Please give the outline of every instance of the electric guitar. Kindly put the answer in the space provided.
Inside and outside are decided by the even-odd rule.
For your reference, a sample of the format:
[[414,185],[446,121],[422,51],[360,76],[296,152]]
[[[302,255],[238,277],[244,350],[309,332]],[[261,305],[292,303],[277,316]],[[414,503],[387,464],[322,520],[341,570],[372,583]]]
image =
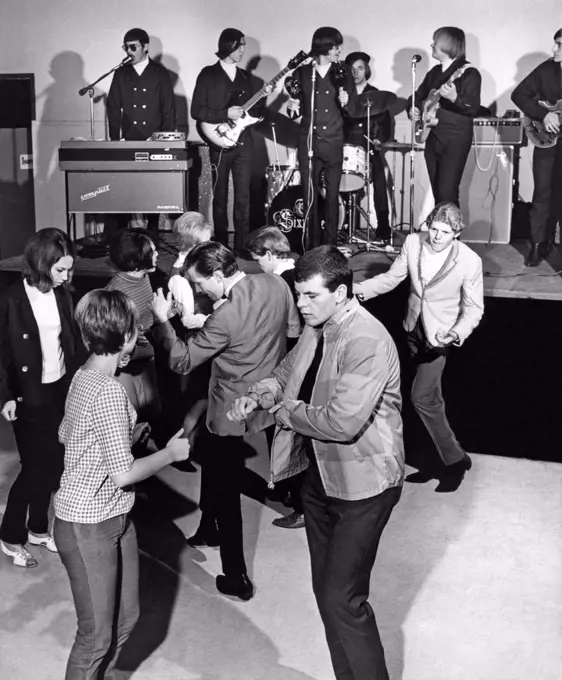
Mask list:
[[[527,116],[523,116],[523,127],[530,142],[536,146],[543,148],[548,148],[556,145],[559,136],[562,135],[562,129],[558,132],[549,132],[546,130],[543,122],[538,120],[533,119]],[[553,104],[545,101],[539,101],[538,103],[550,111],[556,113],[560,119],[562,112],[562,99]]]
[[268,95],[279,81],[290,71],[296,68],[310,56],[301,50],[294,58],[289,61],[286,67],[268,82],[241,107],[244,111],[241,117],[235,121],[229,120],[219,124],[203,122],[197,122],[197,129],[201,137],[211,146],[221,149],[230,149],[237,145],[241,134],[246,128],[259,122],[263,119],[249,115],[248,111],[260,100]]
[[[439,92],[439,88],[433,88],[430,92],[427,98],[424,102],[420,120],[416,122],[415,138],[418,143],[422,143],[426,141],[433,127],[437,125],[439,121],[437,116],[437,112],[440,107],[440,102],[441,96]],[[445,84],[450,85],[464,73],[471,65],[467,63],[462,66],[452,74]]]

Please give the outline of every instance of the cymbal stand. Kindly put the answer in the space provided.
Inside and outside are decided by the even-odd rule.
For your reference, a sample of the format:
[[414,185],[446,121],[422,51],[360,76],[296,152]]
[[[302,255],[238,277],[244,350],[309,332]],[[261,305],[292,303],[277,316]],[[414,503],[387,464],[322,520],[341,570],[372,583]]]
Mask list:
[[[366,240],[360,239],[354,235],[350,239],[350,243],[356,243],[361,244],[357,249],[354,254],[372,250],[379,249],[379,246],[371,242],[370,234],[372,227],[370,220],[371,210],[372,211],[370,186],[371,178],[371,157],[372,151],[371,147],[372,143],[371,136],[371,101],[368,97],[366,100],[367,114],[367,130],[366,136],[367,140],[366,173],[366,178],[365,185],[367,196],[367,212],[359,205],[355,197],[355,206],[360,215],[364,217],[367,226],[366,233]],[[355,215],[352,220],[355,221]]]

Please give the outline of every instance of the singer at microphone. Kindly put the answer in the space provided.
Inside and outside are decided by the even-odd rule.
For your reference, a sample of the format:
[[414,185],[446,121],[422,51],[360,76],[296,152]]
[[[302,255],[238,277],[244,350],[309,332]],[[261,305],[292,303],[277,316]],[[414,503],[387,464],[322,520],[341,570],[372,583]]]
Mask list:
[[[289,118],[300,118],[300,133],[298,147],[298,157],[302,180],[303,198],[308,219],[306,227],[306,247],[311,248],[324,244],[336,244],[339,212],[339,189],[342,172],[344,135],[343,130],[344,112],[349,113],[354,104],[354,87],[350,72],[345,65],[339,63],[343,41],[340,31],[331,27],[321,27],[313,34],[311,52],[312,62],[301,66],[285,82],[285,87],[290,96],[287,106]],[[320,176],[322,172],[325,178],[326,192],[324,224],[321,229],[317,208],[317,195],[320,190]],[[309,200],[313,198],[308,212]]]
[[[176,129],[175,100],[172,83],[168,70],[162,65],[149,58],[149,37],[145,29],[133,28],[125,34],[122,47],[126,55],[120,67],[115,70],[107,98],[107,114],[110,140],[116,141],[121,139],[135,141],[146,141],[154,132],[170,132]],[[128,215],[124,214],[105,220],[107,236],[116,230],[126,228],[128,221]],[[159,213],[147,214],[148,222],[147,228],[152,232],[157,232]]]

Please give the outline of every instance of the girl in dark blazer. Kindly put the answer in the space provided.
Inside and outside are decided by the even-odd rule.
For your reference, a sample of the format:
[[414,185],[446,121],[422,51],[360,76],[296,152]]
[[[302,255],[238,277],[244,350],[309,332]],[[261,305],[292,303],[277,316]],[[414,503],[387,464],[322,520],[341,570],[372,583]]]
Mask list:
[[10,491],[0,529],[0,548],[17,566],[34,567],[38,561],[26,550],[25,543],[44,547],[53,552],[58,552],[49,530],[48,513],[51,495],[58,487],[63,468],[64,450],[58,439],[58,428],[63,416],[67,390],[76,366],[78,349],[81,345],[73,317],[73,305],[67,286],[74,264],[73,247],[67,235],[59,229],[42,229],[31,237],[25,246],[22,279],[1,295],[0,301],[0,406],[2,414],[13,426],[22,468]]

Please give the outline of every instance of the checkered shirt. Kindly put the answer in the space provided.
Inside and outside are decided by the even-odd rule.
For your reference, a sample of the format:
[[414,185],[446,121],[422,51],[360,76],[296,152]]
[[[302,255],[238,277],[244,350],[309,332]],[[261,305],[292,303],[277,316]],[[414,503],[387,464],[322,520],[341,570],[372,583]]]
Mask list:
[[88,524],[101,522],[130,511],[134,502],[134,492],[124,490],[115,485],[111,477],[129,471],[134,461],[131,451],[131,442],[136,415],[123,387],[116,379],[100,371],[81,368],[74,376],[66,401],[65,414],[59,429],[59,439],[65,446],[64,472],[54,502],[56,516],[65,521]]

